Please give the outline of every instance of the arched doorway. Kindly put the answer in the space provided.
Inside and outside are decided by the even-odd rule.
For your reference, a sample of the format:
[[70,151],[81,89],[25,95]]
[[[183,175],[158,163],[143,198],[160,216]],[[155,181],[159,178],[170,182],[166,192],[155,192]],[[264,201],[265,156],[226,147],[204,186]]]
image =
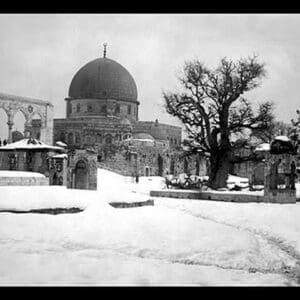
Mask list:
[[75,171],[74,188],[77,189],[87,189],[88,187],[88,170],[87,165],[83,160],[79,160],[81,161],[78,161],[75,167]]
[[162,155],[158,155],[158,176],[163,176],[163,158],[160,156]]
[[148,166],[146,166],[145,169],[145,175],[146,177],[150,176],[150,170]]

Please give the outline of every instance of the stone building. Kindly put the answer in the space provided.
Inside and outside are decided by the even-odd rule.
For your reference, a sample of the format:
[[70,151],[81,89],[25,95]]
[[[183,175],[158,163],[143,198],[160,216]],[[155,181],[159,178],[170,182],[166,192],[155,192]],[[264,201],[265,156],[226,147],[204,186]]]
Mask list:
[[[55,157],[60,157],[63,153],[66,158],[65,150],[60,147],[48,145],[36,139],[30,138],[26,138],[17,142],[8,144],[4,146],[0,147],[0,170],[34,172],[43,174],[48,180],[48,184],[52,185],[53,184],[66,185],[66,176],[62,174],[66,174],[66,163],[63,163],[58,167],[59,162],[54,160]],[[59,169],[59,173],[58,175],[57,169]]]
[[264,193],[264,202],[287,203],[296,203],[296,187],[295,185],[297,176],[296,171],[298,149],[298,145],[295,145],[291,140],[284,136],[274,139],[271,144],[269,153],[266,154]]
[[119,63],[106,57],[105,51],[104,56],[91,61],[85,65],[76,73],[71,82],[69,89],[68,96],[65,100],[66,104],[66,118],[54,119],[54,142],[60,141],[68,144],[68,149],[75,150],[91,149],[96,152],[98,166],[111,169],[127,175],[150,176],[157,175],[162,176],[167,173],[178,173],[191,170],[199,175],[203,162],[198,156],[193,159],[182,159],[183,151],[181,145],[181,127],[161,123],[157,120],[153,121],[139,121],[139,102],[136,84],[131,74]]

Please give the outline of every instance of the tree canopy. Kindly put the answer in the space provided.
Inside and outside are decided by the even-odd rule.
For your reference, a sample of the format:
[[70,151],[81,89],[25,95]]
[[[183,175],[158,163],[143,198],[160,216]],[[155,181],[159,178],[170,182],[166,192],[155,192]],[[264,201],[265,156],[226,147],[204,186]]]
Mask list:
[[188,134],[189,140],[188,144],[191,152],[201,151],[210,155],[210,185],[213,187],[221,187],[226,185],[226,179],[228,175],[230,155],[234,147],[234,143],[230,140],[232,135],[241,132],[245,129],[255,130],[257,131],[267,129],[274,118],[272,113],[273,105],[270,101],[259,104],[258,111],[254,111],[249,101],[244,97],[244,93],[249,91],[259,86],[266,73],[264,64],[259,62],[257,56],[252,56],[247,58],[243,58],[235,62],[227,58],[222,58],[217,68],[210,69],[197,59],[185,63],[179,81],[183,89],[182,92],[164,92],[163,95],[165,102],[167,112],[176,117],[184,123]]

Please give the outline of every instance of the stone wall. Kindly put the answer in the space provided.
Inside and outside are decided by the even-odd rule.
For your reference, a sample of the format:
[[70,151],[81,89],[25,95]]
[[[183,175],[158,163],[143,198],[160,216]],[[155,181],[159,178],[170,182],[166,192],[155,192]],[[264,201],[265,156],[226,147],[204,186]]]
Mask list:
[[103,159],[98,165],[101,169],[101,167],[118,172],[125,176],[164,176],[168,174],[172,174],[177,175],[183,173],[188,173],[202,176],[207,175],[207,163],[206,158],[194,155],[188,158],[183,157],[183,151],[169,149],[158,143],[154,143],[151,145],[141,142],[136,141],[129,144],[125,143],[116,149],[114,153]]
[[189,190],[168,190],[156,191],[152,190],[154,191],[150,191],[150,196],[155,197],[163,197],[183,199],[206,200],[218,201],[233,202],[243,203],[254,202],[265,202],[263,195],[252,195],[240,193],[236,193],[232,192],[230,193],[214,192],[188,191]]
[[[68,98],[67,101],[68,101],[67,118],[74,118],[90,116],[108,116],[125,117],[130,120],[134,121],[138,120],[138,104],[130,101],[123,101],[111,99],[72,99]],[[130,105],[130,109],[128,108]]]
[[131,137],[131,127],[130,123],[121,121],[116,119],[112,119],[97,117],[99,118],[81,119],[54,119],[54,141],[61,141],[67,143],[69,147],[73,147],[81,149],[91,146],[97,148],[100,152],[102,148],[105,144],[117,143],[126,138]]
[[134,134],[139,133],[147,133],[154,137],[154,139],[159,140],[165,140],[169,141],[170,146],[177,146],[181,144],[182,135],[181,128],[181,127],[165,124],[160,123],[157,121],[154,122],[150,121],[138,121],[140,122],[133,123],[133,132]]

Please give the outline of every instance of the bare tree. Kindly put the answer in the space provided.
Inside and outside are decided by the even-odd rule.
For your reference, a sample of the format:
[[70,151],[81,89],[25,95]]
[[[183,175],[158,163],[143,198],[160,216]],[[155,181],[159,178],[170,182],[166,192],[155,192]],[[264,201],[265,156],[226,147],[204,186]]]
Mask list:
[[265,76],[265,69],[264,64],[258,62],[257,56],[239,59],[236,63],[224,57],[217,68],[212,70],[206,67],[203,63],[196,59],[185,63],[183,70],[183,75],[179,77],[180,82],[183,88],[183,92],[164,92],[163,95],[165,102],[167,112],[176,117],[184,123],[189,137],[189,152],[203,152],[209,155],[210,159],[210,164],[209,185],[213,188],[225,187],[230,165],[230,158],[235,145],[231,140],[231,136],[246,129],[264,129],[268,127],[273,117],[271,112],[273,107],[272,103],[268,102],[259,105],[258,112],[254,112],[250,104],[242,95],[246,92],[258,87],[261,79]]

